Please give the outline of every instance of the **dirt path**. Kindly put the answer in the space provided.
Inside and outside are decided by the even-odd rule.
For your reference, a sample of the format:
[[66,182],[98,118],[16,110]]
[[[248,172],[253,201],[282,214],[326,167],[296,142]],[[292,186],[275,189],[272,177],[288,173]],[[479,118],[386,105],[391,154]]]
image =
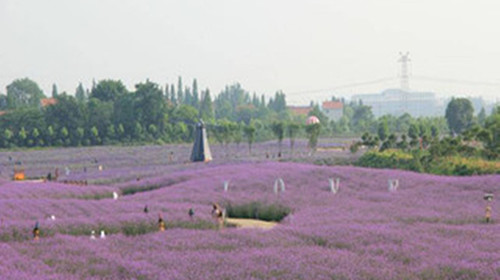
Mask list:
[[255,228],[266,229],[270,229],[277,225],[277,223],[275,222],[269,222],[260,220],[250,219],[242,219],[230,218],[226,218],[226,223],[234,225],[239,228]]

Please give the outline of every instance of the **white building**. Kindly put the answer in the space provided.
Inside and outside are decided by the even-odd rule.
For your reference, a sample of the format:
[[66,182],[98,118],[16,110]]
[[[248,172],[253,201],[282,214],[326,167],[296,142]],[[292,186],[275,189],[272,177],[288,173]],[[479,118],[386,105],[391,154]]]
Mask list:
[[338,121],[343,115],[343,103],[339,101],[324,101],[321,107],[321,111],[327,116],[330,121]]
[[388,89],[378,94],[366,94],[354,95],[351,99],[355,102],[360,102],[364,105],[370,106],[375,117],[379,117],[388,114],[396,116],[400,116],[407,113],[414,117],[431,116],[435,116],[442,115],[440,108],[441,107],[434,93],[430,92],[418,92],[406,91],[399,89]]

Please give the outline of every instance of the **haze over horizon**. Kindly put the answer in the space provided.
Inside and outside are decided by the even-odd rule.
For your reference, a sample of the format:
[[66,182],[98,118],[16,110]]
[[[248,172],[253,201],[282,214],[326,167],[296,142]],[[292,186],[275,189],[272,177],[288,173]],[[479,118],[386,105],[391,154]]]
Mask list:
[[[411,67],[410,89],[435,92],[440,96],[481,96],[486,99],[495,100],[500,96],[500,76],[497,69],[500,64],[500,18],[496,15],[500,9],[500,2],[491,0],[479,1],[426,0],[418,1],[375,0],[305,1],[265,0],[248,1],[222,0],[204,1],[116,0],[34,1],[0,0],[0,93],[6,94],[5,87],[15,79],[29,77],[41,86],[46,95],[50,95],[52,83],[56,83],[60,92],[66,91],[72,95],[80,81],[89,89],[93,79],[121,79],[131,91],[134,84],[149,79],[161,85],[176,83],[178,76],[183,76],[184,84],[190,86],[194,77],[202,89],[208,87],[213,95],[218,94],[225,85],[239,82],[246,91],[272,96],[276,90],[283,90],[289,104],[307,105],[310,100],[320,101],[334,95],[350,96],[357,93],[373,93],[398,86],[399,52],[410,51]],[[340,88],[340,86],[377,80],[382,78],[394,78],[384,82]]]

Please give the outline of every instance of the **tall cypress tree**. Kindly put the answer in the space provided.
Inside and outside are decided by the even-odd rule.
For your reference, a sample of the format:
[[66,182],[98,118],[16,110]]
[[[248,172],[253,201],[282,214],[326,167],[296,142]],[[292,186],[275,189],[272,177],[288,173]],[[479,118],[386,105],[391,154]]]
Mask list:
[[214,113],[212,101],[209,89],[206,89],[202,94],[202,100],[200,105],[200,109],[199,113],[201,118],[206,121],[211,120],[214,118]]
[[177,104],[176,95],[175,88],[174,84],[171,84],[170,89],[170,100],[174,105]]
[[186,87],[184,91],[184,104],[188,105],[193,106],[193,100],[190,89],[189,87]]
[[193,81],[192,92],[193,100],[192,102],[194,107],[198,109],[200,105],[198,89],[197,81],[195,78]]
[[164,93],[165,97],[165,100],[170,100],[169,90],[169,86],[167,82],[165,85]]
[[184,104],[184,99],[183,88],[182,79],[180,75],[178,79],[177,94],[177,98],[178,104]]
[[75,95],[76,99],[80,102],[84,102],[86,100],[86,96],[85,91],[81,82],[80,82],[77,88],[76,87]]
[[58,90],[56,85],[55,82],[52,86],[52,98],[56,98],[59,94],[58,95]]

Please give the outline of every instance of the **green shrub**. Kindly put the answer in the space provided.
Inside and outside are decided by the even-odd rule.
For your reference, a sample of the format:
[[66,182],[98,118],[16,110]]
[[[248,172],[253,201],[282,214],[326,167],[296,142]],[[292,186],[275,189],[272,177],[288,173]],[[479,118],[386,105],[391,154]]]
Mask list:
[[291,209],[283,205],[279,204],[264,204],[260,202],[250,202],[250,203],[238,205],[234,205],[229,202],[226,206],[226,212],[228,217],[233,218],[240,218],[257,219],[265,221],[274,221],[279,222],[291,212]]

